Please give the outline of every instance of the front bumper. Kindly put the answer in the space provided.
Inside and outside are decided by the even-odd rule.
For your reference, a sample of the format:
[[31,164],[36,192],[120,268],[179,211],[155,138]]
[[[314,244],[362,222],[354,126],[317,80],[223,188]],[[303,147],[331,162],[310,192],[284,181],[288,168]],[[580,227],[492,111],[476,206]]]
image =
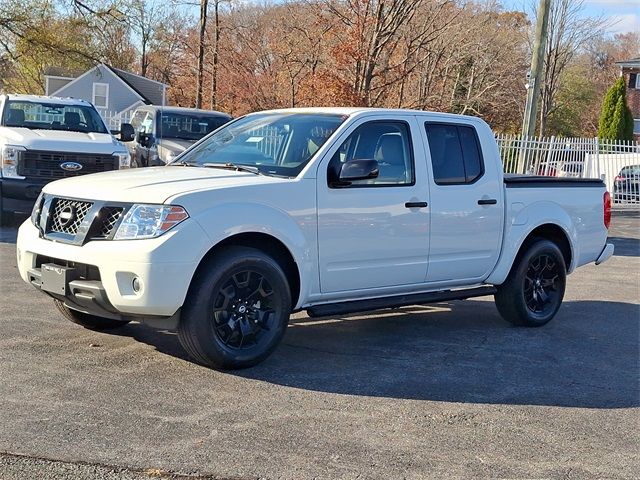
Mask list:
[[[64,302],[68,307],[102,317],[122,320],[123,316],[109,301],[101,280],[79,279],[75,279],[69,281],[64,284],[62,289],[58,292],[43,290],[49,295]],[[30,283],[38,289],[43,289],[42,270],[41,266],[28,270],[27,275]],[[65,267],[61,265],[59,267]]]
[[[66,265],[74,263],[96,267],[100,278],[75,280],[68,283],[66,291],[62,298],[69,307],[101,316],[169,317],[175,314],[184,302],[190,282],[201,259],[207,251],[207,236],[196,221],[189,219],[160,237],[146,240],[112,241],[91,241],[82,246],[61,243],[43,239],[28,219],[19,229],[17,243],[17,260],[20,274],[24,281],[38,287],[42,257],[55,264]],[[133,279],[138,278],[140,288],[134,292]]]

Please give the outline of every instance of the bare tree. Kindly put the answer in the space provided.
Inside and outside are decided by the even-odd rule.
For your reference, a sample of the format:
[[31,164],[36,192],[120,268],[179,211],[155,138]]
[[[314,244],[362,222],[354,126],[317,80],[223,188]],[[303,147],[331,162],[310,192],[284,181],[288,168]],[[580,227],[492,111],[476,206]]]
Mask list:
[[197,65],[196,94],[196,108],[202,108],[204,73],[204,57],[206,45],[206,28],[208,13],[208,0],[200,0],[199,32],[198,55]]
[[213,46],[212,51],[211,87],[211,109],[216,109],[218,102],[218,80],[219,58],[219,48],[221,31],[220,20],[220,7],[223,0],[213,0],[214,10]]
[[147,76],[150,61],[148,53],[153,46],[158,31],[163,23],[169,20],[166,15],[164,4],[155,0],[134,0],[131,5],[127,18],[139,38],[140,52],[140,75]]
[[327,6],[345,28],[346,37],[342,40],[343,55],[349,59],[346,69],[350,74],[353,91],[368,105],[374,104],[376,98],[372,93],[372,86],[374,79],[389,70],[389,58],[400,43],[400,38],[397,34],[401,27],[411,22],[418,7],[424,0],[347,0],[343,2],[329,0]]

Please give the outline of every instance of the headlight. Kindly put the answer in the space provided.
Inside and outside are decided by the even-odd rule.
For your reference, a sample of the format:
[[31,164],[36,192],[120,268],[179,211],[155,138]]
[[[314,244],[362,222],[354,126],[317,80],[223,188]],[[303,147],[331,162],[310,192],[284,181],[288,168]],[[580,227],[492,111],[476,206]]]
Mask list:
[[27,150],[23,147],[17,146],[5,145],[0,152],[2,169],[1,167],[2,176],[6,178],[15,178],[22,179],[26,177],[18,175],[17,168],[21,154]]
[[40,192],[39,196],[38,196],[33,208],[31,215],[31,221],[33,225],[37,227],[38,225],[41,211],[43,202],[43,196],[44,196],[43,192]]
[[162,205],[134,204],[125,215],[114,237],[115,240],[145,239],[158,237],[183,221],[189,217],[185,209],[179,206]]
[[114,156],[118,157],[119,161],[119,169],[123,169],[130,168],[131,162],[131,158],[130,153],[126,152],[124,153],[115,153]]

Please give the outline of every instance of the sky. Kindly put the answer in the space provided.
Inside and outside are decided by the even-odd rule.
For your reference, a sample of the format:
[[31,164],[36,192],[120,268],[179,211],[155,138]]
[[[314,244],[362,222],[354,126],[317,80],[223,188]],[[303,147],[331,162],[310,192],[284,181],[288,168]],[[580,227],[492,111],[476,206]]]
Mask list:
[[[611,20],[611,26],[607,29],[610,34],[620,33],[624,33],[632,31],[640,31],[640,0],[584,0],[584,15],[590,17],[602,16]],[[507,9],[513,9],[529,11],[532,0],[500,0],[503,6]],[[536,4],[539,0],[533,0]]]

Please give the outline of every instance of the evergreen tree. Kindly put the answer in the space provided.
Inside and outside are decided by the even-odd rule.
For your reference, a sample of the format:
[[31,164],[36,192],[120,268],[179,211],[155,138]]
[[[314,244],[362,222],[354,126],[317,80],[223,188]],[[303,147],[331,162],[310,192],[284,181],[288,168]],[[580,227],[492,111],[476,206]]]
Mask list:
[[599,121],[598,137],[602,139],[619,140],[633,140],[633,116],[626,102],[625,85],[624,77],[620,77],[609,90],[605,96]]

